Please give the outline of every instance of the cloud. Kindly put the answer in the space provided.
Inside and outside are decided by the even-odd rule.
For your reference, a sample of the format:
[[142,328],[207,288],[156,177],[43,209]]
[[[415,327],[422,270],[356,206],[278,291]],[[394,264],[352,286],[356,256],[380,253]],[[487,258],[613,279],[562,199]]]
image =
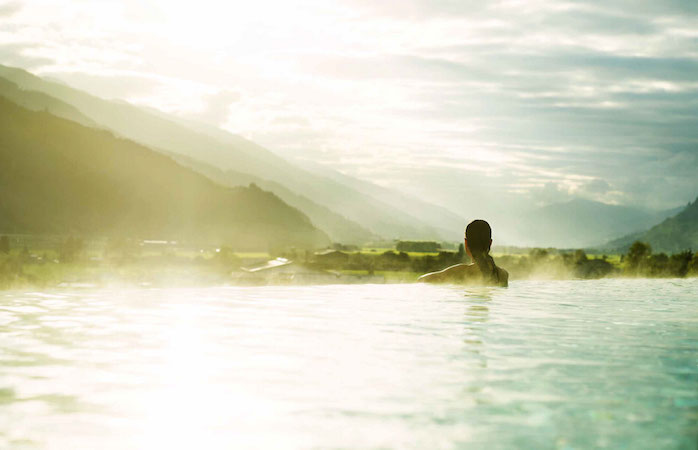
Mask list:
[[573,0],[562,3],[556,1],[532,0],[524,2],[509,2],[502,0],[484,1],[468,0],[387,0],[378,3],[370,0],[346,0],[346,4],[357,6],[365,11],[369,11],[371,16],[376,15],[391,17],[424,20],[438,18],[469,17],[487,15],[505,15],[516,13],[537,16],[544,16],[563,7],[568,10],[577,11],[581,10],[613,13],[625,16],[654,17],[672,17],[698,14],[698,7],[693,0],[669,0],[658,2],[654,0],[615,0],[611,2],[600,0]]
[[11,1],[9,2],[0,3],[0,18],[6,17],[4,18],[10,17],[18,13],[22,8],[21,3],[16,1]]
[[308,119],[302,116],[294,115],[285,115],[283,116],[277,116],[272,119],[271,124],[276,126],[296,128],[297,127],[307,127],[311,125]]
[[368,0],[300,0],[286,17],[267,17],[266,10],[285,7],[282,1],[260,0],[249,12],[241,9],[229,20],[220,20],[220,12],[198,7],[194,21],[189,10],[162,3],[143,9],[132,0],[123,12],[118,6],[70,6],[58,1],[46,12],[28,2],[21,14],[10,15],[1,34],[0,58],[7,63],[45,71],[99,95],[125,98],[228,128],[252,138],[291,159],[312,159],[340,170],[391,185],[460,210],[474,208],[484,216],[577,197],[654,207],[682,204],[696,197],[695,173],[698,168],[698,33],[695,28],[698,2],[675,0],[560,1]]
[[231,105],[241,100],[241,95],[239,92],[227,90],[221,90],[213,94],[207,96],[204,100],[204,110],[198,114],[199,118],[202,120],[218,125],[225,123],[229,115]]
[[577,192],[589,194],[593,196],[601,195],[606,194],[612,190],[611,186],[606,180],[599,178],[593,178],[580,184],[576,189]]
[[50,64],[54,61],[52,59],[40,56],[33,56],[28,53],[37,47],[35,44],[29,43],[22,43],[19,42],[15,43],[0,44],[0,63],[4,65],[23,67],[29,69],[33,69]]
[[163,83],[163,80],[146,74],[130,73],[122,71],[106,71],[103,73],[95,73],[64,71],[57,71],[50,69],[42,72],[42,76],[53,77],[59,79],[64,82],[77,87],[90,93],[110,99],[119,99],[126,100],[133,97],[137,97],[148,94],[154,90]]
[[544,204],[557,203],[569,200],[571,196],[568,190],[563,188],[555,182],[548,181],[541,188],[533,189],[532,192],[535,198],[539,203]]

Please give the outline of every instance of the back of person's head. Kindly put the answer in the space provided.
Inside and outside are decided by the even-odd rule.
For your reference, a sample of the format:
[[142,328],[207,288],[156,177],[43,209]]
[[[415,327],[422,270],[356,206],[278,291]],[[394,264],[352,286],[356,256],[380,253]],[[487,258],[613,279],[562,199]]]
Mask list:
[[465,236],[467,243],[467,247],[475,263],[480,270],[485,281],[499,283],[499,274],[493,259],[489,254],[492,234],[490,225],[486,221],[478,219],[471,222],[466,226]]
[[469,223],[466,228],[465,237],[467,240],[468,247],[472,252],[483,253],[488,253],[490,249],[492,232],[490,226],[485,220],[477,219]]

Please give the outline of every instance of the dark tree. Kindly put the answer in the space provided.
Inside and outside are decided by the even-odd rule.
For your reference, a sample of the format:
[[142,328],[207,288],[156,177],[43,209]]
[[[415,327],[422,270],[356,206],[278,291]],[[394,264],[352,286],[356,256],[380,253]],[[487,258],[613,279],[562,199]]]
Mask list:
[[630,247],[626,256],[625,260],[627,264],[628,268],[636,270],[645,264],[646,260],[648,259],[651,254],[651,248],[649,244],[638,241],[636,241]]
[[399,251],[404,252],[421,252],[425,253],[434,252],[438,252],[441,248],[441,244],[437,242],[431,241],[398,241],[395,248]]
[[584,250],[580,249],[579,249],[575,251],[574,255],[574,259],[577,264],[583,263],[587,261],[588,259],[586,254]]
[[669,271],[672,276],[685,277],[689,271],[691,263],[694,258],[694,256],[691,250],[687,250],[682,252],[672,255],[669,261]]

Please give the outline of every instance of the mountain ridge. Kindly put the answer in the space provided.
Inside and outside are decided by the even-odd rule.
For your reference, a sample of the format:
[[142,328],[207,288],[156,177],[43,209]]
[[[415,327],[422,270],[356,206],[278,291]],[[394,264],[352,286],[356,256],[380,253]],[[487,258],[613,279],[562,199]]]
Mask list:
[[628,206],[613,205],[586,199],[577,198],[564,202],[554,203],[529,212],[518,218],[516,233],[518,241],[525,245],[543,247],[572,248],[589,248],[597,246],[599,242],[605,242],[624,235],[641,231],[658,223],[676,210],[670,210],[654,212]]
[[183,165],[199,172],[216,182],[222,185],[231,187],[243,185],[254,184],[264,189],[272,192],[288,204],[304,212],[314,224],[327,233],[334,242],[339,242],[359,244],[379,239],[375,234],[358,224],[303,196],[294,193],[278,183],[251,175],[229,170],[225,171],[184,155],[170,154],[173,159]]
[[178,239],[228,245],[241,249],[268,249],[278,246],[322,247],[330,242],[327,236],[316,228],[304,214],[282,202],[279,198],[258,188],[225,188],[197,173],[180,165],[170,158],[132,141],[116,137],[110,132],[84,126],[73,121],[57,117],[43,111],[31,111],[0,96],[0,226],[2,232],[43,233]]
[[643,232],[630,234],[609,242],[602,247],[616,251],[625,252],[634,241],[648,242],[654,251],[674,253],[686,250],[698,250],[698,197],[691,202],[677,214],[664,220],[660,223]]
[[221,130],[216,138],[184,126],[176,122],[151,113],[132,104],[104,100],[68,86],[47,81],[21,69],[0,66],[0,75],[19,85],[23,89],[40,91],[72,105],[95,122],[117,134],[145,145],[154,150],[185,155],[218,167],[256,176],[263,179],[271,179],[297,194],[302,195],[380,235],[394,237],[419,238],[433,238],[439,234],[436,230],[419,219],[389,205],[371,198],[339,183],[296,167],[289,162],[256,144]]

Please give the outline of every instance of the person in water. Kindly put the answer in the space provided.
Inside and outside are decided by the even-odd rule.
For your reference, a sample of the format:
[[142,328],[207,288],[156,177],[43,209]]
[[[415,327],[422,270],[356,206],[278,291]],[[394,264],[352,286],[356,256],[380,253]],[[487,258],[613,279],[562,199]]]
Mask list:
[[485,220],[474,220],[466,226],[464,244],[465,250],[475,263],[471,264],[457,264],[440,271],[426,274],[421,276],[417,281],[433,283],[447,283],[480,284],[506,287],[508,283],[508,271],[496,266],[493,259],[489,254],[492,242],[490,225]]

